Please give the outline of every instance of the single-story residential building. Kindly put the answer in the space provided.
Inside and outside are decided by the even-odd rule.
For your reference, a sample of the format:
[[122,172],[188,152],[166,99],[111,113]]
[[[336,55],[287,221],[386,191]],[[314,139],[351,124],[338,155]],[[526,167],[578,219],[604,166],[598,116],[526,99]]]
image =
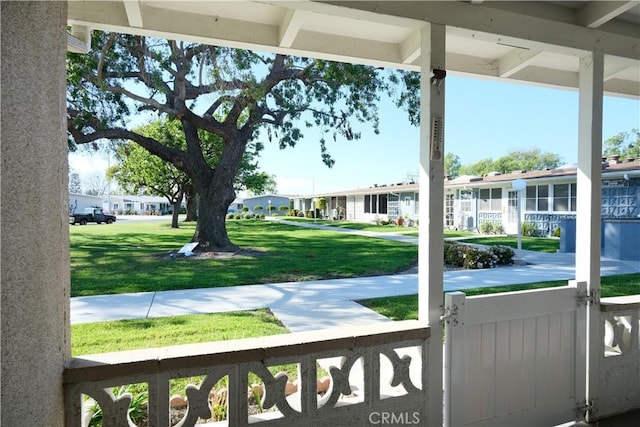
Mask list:
[[[561,219],[575,219],[576,203],[576,165],[567,165],[555,169],[534,171],[515,171],[505,174],[494,172],[484,176],[461,176],[455,179],[444,179],[444,228],[477,231],[483,222],[500,223],[507,234],[517,234],[518,203],[521,209],[520,221],[534,224],[539,235],[552,235],[560,226]],[[419,212],[419,185],[410,181],[387,185],[376,185],[372,187],[317,195],[326,199],[329,219],[345,219],[358,222],[372,222],[378,219],[388,220],[403,217],[410,220],[417,219]],[[640,159],[629,159],[622,161],[616,156],[602,159],[602,218],[636,218],[640,216]],[[525,187],[518,191],[512,186],[515,180],[524,180]],[[297,202],[311,199],[301,197]]]
[[234,200],[228,208],[228,213],[233,213],[242,211],[242,209],[244,205],[244,199],[238,197],[234,199]]
[[164,196],[149,196],[143,195],[139,196],[129,195],[104,195],[105,210],[119,214],[153,215],[158,214],[164,214],[171,212],[172,206]]
[[126,214],[146,215],[155,214],[165,214],[171,211],[172,206],[168,202],[165,197],[159,196],[113,195],[101,195],[97,196],[69,193],[69,214],[85,211],[83,210],[86,208],[102,207],[104,212],[119,215]]
[[79,213],[84,212],[86,208],[103,207],[103,196],[95,196],[83,194],[69,193],[69,214]]
[[[286,211],[282,212],[281,207],[285,207],[289,209],[291,199],[287,196],[271,194],[263,195],[245,198],[243,201],[243,207],[246,207],[251,212],[274,216],[277,215],[282,215],[286,214]],[[255,209],[259,206],[262,209]]]
[[[418,219],[419,209],[419,183],[408,181],[395,184],[381,185],[376,185],[366,188],[337,192],[318,194],[315,198],[326,198],[326,210],[321,215],[330,219],[343,219],[356,222],[373,222],[377,220],[395,219],[399,217],[414,221]],[[297,203],[310,209],[313,204],[313,198],[303,197],[296,199]]]
[[[489,222],[501,225],[507,234],[517,234],[518,206],[520,206],[520,221],[533,224],[539,235],[551,235],[559,229],[562,220],[575,218],[577,196],[576,191],[576,165],[567,165],[555,169],[534,171],[514,171],[507,174],[491,173],[483,177],[463,176],[445,182],[445,228],[451,228],[469,230],[478,230],[483,222]],[[640,214],[640,159],[630,159],[622,162],[615,156],[602,159],[602,218],[637,218]],[[523,180],[523,190],[514,189],[515,180]]]

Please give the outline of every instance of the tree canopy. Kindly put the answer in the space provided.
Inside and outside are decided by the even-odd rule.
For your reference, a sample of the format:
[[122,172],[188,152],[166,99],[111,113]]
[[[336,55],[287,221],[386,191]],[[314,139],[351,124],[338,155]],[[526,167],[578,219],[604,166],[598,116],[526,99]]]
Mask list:
[[449,176],[452,179],[454,179],[460,175],[460,168],[462,167],[460,159],[458,155],[448,152],[445,154],[444,165],[444,172],[445,176]]
[[460,167],[460,174],[467,175],[484,176],[491,172],[496,172],[507,173],[518,170],[523,170],[530,171],[556,168],[561,165],[562,158],[557,154],[548,152],[543,152],[537,148],[526,150],[513,150],[502,156],[496,159],[488,158],[483,159],[470,165],[465,165]]
[[629,158],[637,159],[640,158],[640,130],[636,129],[633,129],[629,132],[621,132],[605,140],[603,146],[603,155],[608,157],[609,156],[617,155],[622,160]]
[[[116,160],[118,164],[112,167],[109,173],[126,192],[163,196],[173,205],[173,214],[172,227],[178,228],[178,214],[183,197],[189,190],[191,186],[191,181],[187,174],[177,168],[172,164],[160,158],[132,141],[118,145],[116,151]],[[257,163],[254,159],[261,148],[261,144],[249,143],[234,183],[236,190],[248,189],[260,191],[268,184],[268,175],[258,170]],[[158,119],[135,129],[136,132],[159,141],[166,145],[184,149],[186,145],[184,134],[181,123],[176,120],[162,120]],[[219,155],[222,150],[222,140],[214,134],[201,131],[202,149],[209,164],[214,166],[219,160]]]
[[[224,222],[228,207],[235,197],[235,181],[248,144],[261,138],[277,144],[281,148],[294,147],[303,137],[303,129],[313,127],[323,133],[319,139],[322,161],[329,167],[334,163],[327,146],[329,141],[358,139],[361,135],[353,125],[360,122],[378,132],[377,104],[382,93],[389,90],[389,72],[379,68],[243,50],[186,42],[94,31],[91,51],[87,54],[69,53],[67,62],[68,78],[67,101],[69,145],[92,143],[101,139],[133,141],[155,155],[171,163],[189,177],[200,198],[197,227],[193,238],[202,250],[233,250],[237,248],[228,238]],[[127,127],[127,118],[138,112],[150,112],[160,118],[169,118],[180,122],[184,133],[185,148],[179,148]],[[222,149],[214,165],[209,162],[204,149],[202,132],[212,133],[222,140]]]

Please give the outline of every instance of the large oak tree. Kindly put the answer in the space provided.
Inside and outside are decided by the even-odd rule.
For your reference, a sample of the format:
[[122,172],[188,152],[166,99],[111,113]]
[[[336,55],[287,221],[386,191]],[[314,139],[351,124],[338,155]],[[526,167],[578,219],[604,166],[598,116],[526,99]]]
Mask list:
[[[133,194],[140,193],[165,197],[173,208],[172,228],[178,228],[178,215],[183,198],[190,192],[193,186],[187,174],[134,142],[130,141],[117,145],[115,152],[116,164],[107,171],[110,178],[115,178],[120,187]],[[263,145],[258,143],[249,143],[246,149],[234,182],[235,189],[261,192],[270,185],[272,179],[270,175],[258,170],[256,158]],[[176,120],[155,120],[133,130],[137,133],[160,142],[164,145],[182,149],[186,148],[185,135],[180,122]],[[200,130],[201,149],[208,164],[213,168],[218,163],[223,147],[222,140],[215,134]],[[187,204],[196,203],[196,199],[190,199]]]
[[[92,49],[87,55],[69,53],[67,62],[68,76],[67,107],[70,144],[86,144],[102,139],[134,141],[155,155],[171,163],[190,178],[200,199],[196,232],[193,237],[202,250],[236,250],[236,246],[229,240],[225,226],[226,210],[235,197],[234,181],[248,144],[258,138],[259,133],[282,148],[291,147],[303,139],[302,129],[313,127],[315,134],[322,133],[319,138],[322,160],[330,167],[334,162],[327,150],[327,139],[356,139],[361,136],[353,127],[353,122],[363,122],[378,132],[377,105],[381,92],[386,90],[385,70],[366,66],[255,52],[193,43],[95,31],[92,40]],[[181,122],[187,146],[183,149],[166,145],[154,138],[143,135],[127,127],[127,118],[138,112],[151,112],[161,118],[170,118]],[[202,130],[216,135],[224,142],[219,161],[213,166],[208,163],[202,149]]]

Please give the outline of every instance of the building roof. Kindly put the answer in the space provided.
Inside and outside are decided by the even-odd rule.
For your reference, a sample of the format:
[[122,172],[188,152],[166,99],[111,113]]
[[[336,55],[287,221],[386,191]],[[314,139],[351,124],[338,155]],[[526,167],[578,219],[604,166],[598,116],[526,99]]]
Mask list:
[[[469,186],[469,184],[479,185],[485,183],[492,183],[512,181],[516,179],[537,179],[573,176],[577,174],[577,166],[573,165],[565,165],[554,169],[530,171],[514,171],[510,173],[503,174],[499,173],[493,173],[483,177],[462,176],[452,180],[445,181],[445,187]],[[602,171],[603,175],[610,175],[614,174],[634,171],[640,174],[640,159],[629,159],[620,161],[616,155],[602,161]]]
[[[574,165],[564,165],[554,169],[530,171],[515,171],[503,174],[498,172],[493,172],[483,177],[477,176],[464,175],[450,180],[445,180],[445,188],[451,188],[487,185],[497,183],[510,182],[516,179],[551,179],[564,177],[575,176],[578,168]],[[347,190],[335,192],[318,194],[317,196],[326,197],[334,197],[350,195],[379,194],[414,192],[419,192],[419,184],[413,182],[409,183],[403,183],[383,185],[375,185],[370,187]],[[602,170],[603,176],[614,176],[618,175],[622,176],[626,172],[634,172],[636,176],[640,176],[640,159],[635,159],[619,160],[617,156],[613,156],[602,161]]]

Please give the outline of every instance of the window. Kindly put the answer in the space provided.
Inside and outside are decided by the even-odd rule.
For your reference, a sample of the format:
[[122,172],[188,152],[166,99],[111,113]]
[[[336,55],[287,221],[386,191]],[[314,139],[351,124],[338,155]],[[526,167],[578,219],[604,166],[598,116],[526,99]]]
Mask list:
[[557,184],[553,186],[553,211],[560,211],[564,212],[569,211],[576,211],[576,184]]
[[549,200],[548,202],[549,189],[548,185],[541,185],[537,186],[526,186],[526,211],[549,211]]
[[364,213],[387,214],[388,204],[388,194],[382,194],[378,195],[364,195]]
[[405,197],[405,205],[406,207],[410,207],[411,205],[411,197]]
[[500,211],[502,202],[502,189],[498,188],[491,189],[479,189],[479,211]]
[[454,227],[454,194],[446,194],[445,199],[445,226],[450,227]]
[[387,214],[388,197],[387,194],[380,194],[379,197],[379,209],[378,209],[380,214]]
[[119,208],[119,204],[117,203],[113,203],[113,209],[116,210]]
[[473,206],[472,208],[473,200],[473,192],[470,190],[461,190],[459,195],[460,197],[460,208],[461,212],[468,213],[472,212]]

